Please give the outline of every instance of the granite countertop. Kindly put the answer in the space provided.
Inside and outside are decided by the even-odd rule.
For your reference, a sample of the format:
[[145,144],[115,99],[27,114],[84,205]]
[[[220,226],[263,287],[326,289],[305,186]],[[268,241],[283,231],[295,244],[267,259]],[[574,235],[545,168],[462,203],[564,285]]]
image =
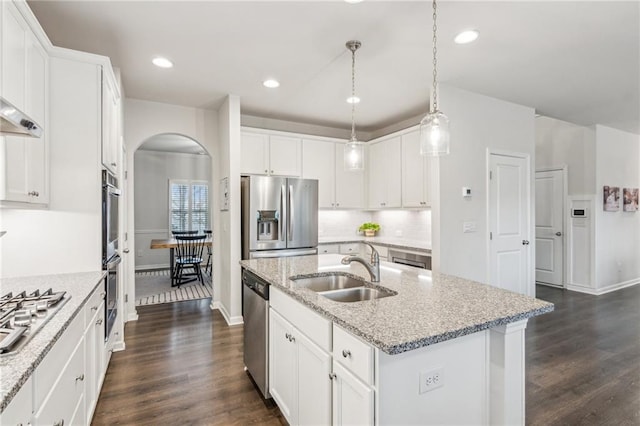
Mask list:
[[66,291],[71,297],[62,307],[18,352],[0,356],[0,413],[2,413],[12,399],[31,375],[82,308],[91,294],[101,282],[105,274],[104,270],[92,272],[25,277],[0,279],[0,294],[13,293],[24,291],[30,292],[38,289],[42,291],[51,288],[55,291]]
[[240,264],[300,302],[388,354],[397,354],[498,326],[550,312],[555,308],[553,304],[483,284],[452,276],[381,261],[381,282],[370,285],[384,287],[397,292],[397,295],[370,301],[343,303],[330,300],[306,288],[300,287],[288,278],[294,276],[316,274],[338,271],[370,279],[364,266],[356,263],[346,266],[340,264],[341,255],[327,254],[326,255],[244,260]]
[[364,242],[376,245],[394,248],[409,250],[431,254],[431,244],[420,240],[414,240],[396,237],[366,237],[357,235],[355,236],[347,237],[343,236],[327,237],[320,237],[318,245],[329,244],[353,243]]

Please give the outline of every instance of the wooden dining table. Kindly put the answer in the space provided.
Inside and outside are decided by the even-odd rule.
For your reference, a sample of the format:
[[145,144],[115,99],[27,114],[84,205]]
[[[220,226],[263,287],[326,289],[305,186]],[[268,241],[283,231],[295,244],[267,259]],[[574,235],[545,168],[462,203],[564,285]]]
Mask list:
[[[174,286],[175,279],[174,268],[175,255],[174,251],[177,247],[177,240],[174,238],[166,238],[164,239],[152,239],[150,245],[150,249],[170,249],[170,267],[171,285]],[[205,247],[211,248],[213,240],[211,237],[207,237],[204,242]]]

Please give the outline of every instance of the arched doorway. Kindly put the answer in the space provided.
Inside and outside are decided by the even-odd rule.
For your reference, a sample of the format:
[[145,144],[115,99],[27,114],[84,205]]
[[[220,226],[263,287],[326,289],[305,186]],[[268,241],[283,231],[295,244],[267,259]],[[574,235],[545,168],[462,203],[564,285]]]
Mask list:
[[[192,138],[177,133],[162,133],[150,137],[143,141],[133,154],[133,196],[130,201],[134,206],[133,225],[135,242],[129,248],[133,255],[128,258],[134,261],[135,278],[129,287],[129,298],[133,300],[136,306],[212,297],[213,285],[211,275],[205,274],[205,285],[196,281],[177,288],[171,286],[169,249],[152,248],[152,240],[168,239],[174,231],[192,230],[201,233],[212,228],[212,164],[211,157],[205,148]],[[208,254],[205,250],[205,262]]]

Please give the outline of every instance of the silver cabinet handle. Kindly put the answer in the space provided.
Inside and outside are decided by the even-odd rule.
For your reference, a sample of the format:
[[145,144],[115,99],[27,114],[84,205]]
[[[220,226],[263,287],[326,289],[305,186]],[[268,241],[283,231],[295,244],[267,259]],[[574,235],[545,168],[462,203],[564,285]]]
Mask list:
[[113,162],[109,164],[112,164],[110,165],[114,167],[117,165],[115,164],[117,163]]
[[522,240],[522,245],[528,245],[531,243],[527,240]]
[[28,192],[29,197],[30,196],[34,196],[37,197],[39,196],[39,192],[35,191],[32,191]]
[[100,298],[104,298],[106,294],[105,292],[101,292],[100,294]]
[[98,326],[102,324],[103,323],[103,319],[98,319],[96,323],[97,326],[98,324]]
[[123,253],[127,254],[131,251],[128,249],[129,248],[125,249],[124,248]]
[[74,379],[77,381],[79,380],[80,381],[84,381],[85,376],[83,375],[85,374],[82,374],[78,376]]
[[291,335],[288,333],[286,333],[285,336],[286,339],[290,341]]
[[291,334],[289,341],[291,342],[295,342],[296,340],[294,336],[292,335]]
[[64,426],[64,419],[62,419],[58,421],[53,424],[53,426]]
[[556,232],[555,235],[558,236],[562,236],[562,233],[560,232]]
[[344,358],[351,357],[351,353],[350,351],[345,349],[345,350],[342,351],[342,354]]
[[274,173],[272,169],[270,172],[272,175]]
[[93,306],[95,307],[91,307],[91,311],[96,311],[98,308],[98,306]]
[[336,375],[335,373],[329,373],[328,375],[330,380],[333,380],[338,377]]

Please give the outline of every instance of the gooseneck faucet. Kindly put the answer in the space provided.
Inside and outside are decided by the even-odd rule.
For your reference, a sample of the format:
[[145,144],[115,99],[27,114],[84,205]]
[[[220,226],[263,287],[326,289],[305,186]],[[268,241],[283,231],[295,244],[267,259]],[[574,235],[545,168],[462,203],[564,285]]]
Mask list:
[[369,243],[362,242],[371,248],[371,260],[369,264],[365,259],[358,256],[352,255],[346,256],[340,261],[344,265],[348,265],[352,262],[356,262],[362,264],[367,269],[371,276],[371,282],[380,282],[380,264],[379,255],[376,249]]

